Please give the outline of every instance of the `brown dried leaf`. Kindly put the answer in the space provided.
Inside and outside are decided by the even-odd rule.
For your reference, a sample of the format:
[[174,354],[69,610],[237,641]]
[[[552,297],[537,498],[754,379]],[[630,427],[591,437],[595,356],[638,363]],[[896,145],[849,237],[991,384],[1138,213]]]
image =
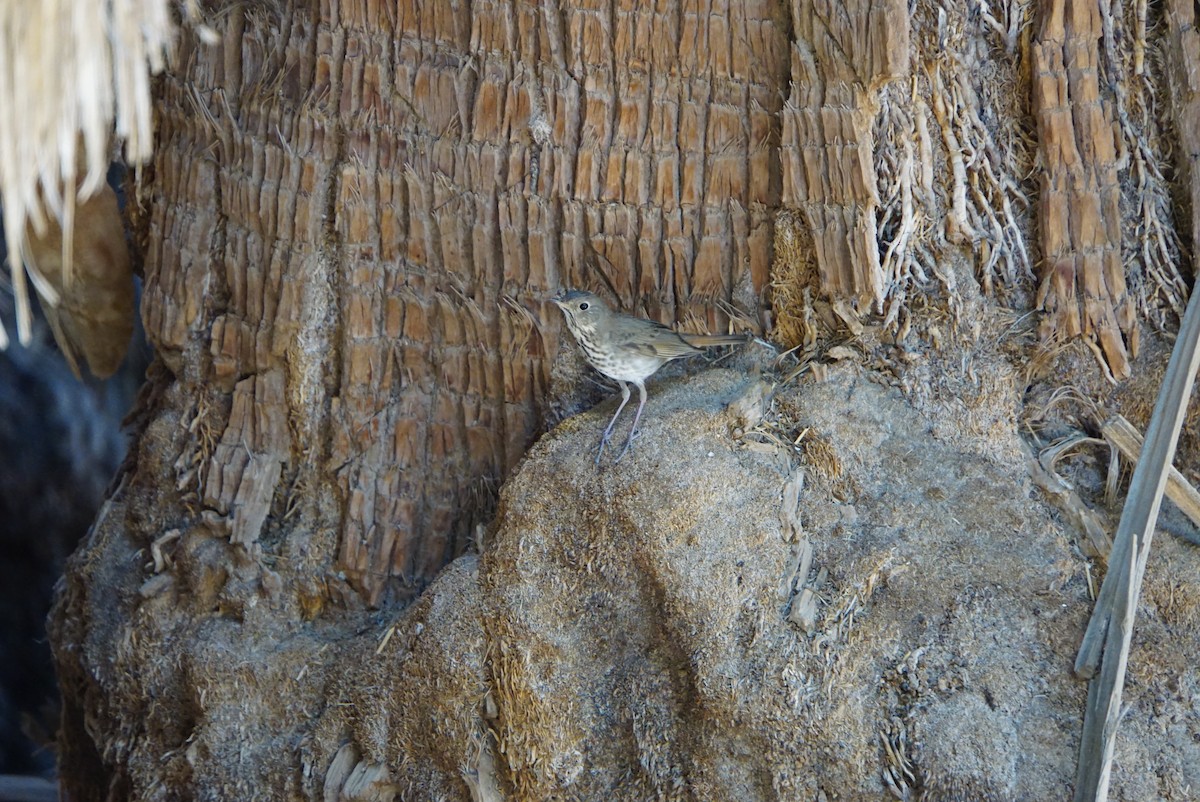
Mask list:
[[27,256],[30,269],[47,285],[58,295],[56,300],[39,289],[39,298],[58,344],[77,377],[80,373],[79,362],[85,361],[91,373],[101,379],[113,375],[123,359],[132,335],[134,318],[134,291],[130,261],[123,224],[115,193],[107,184],[96,195],[77,201],[72,241],[73,265],[69,278],[64,277],[64,248],[62,227],[51,219],[44,235],[38,236],[31,225],[27,229]]

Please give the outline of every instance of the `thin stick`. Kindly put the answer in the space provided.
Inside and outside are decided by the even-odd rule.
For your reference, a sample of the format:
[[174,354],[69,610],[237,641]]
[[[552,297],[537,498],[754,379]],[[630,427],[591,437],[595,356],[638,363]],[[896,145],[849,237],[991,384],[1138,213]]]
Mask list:
[[[1122,416],[1117,414],[1103,423],[1100,428],[1106,439],[1116,446],[1123,456],[1136,466],[1143,446],[1143,438],[1134,425]],[[1168,498],[1186,515],[1200,527],[1200,493],[1173,465],[1168,468],[1168,477],[1165,491]]]
[[[1112,743],[1117,727],[1123,682],[1142,576],[1175,448],[1200,360],[1200,293],[1192,292],[1151,419],[1141,460],[1136,465],[1114,544],[1107,573],[1074,668],[1079,676],[1092,677],[1103,644],[1103,663],[1099,677],[1092,678],[1084,720],[1074,802],[1102,802],[1106,800],[1112,759]],[[1106,632],[1120,637],[1105,640]]]

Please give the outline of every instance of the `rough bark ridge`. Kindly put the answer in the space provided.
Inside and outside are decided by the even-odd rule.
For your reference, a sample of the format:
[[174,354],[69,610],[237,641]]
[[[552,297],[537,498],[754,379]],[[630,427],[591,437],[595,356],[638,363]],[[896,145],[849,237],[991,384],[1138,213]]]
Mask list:
[[907,75],[909,68],[909,18],[906,4],[897,0],[862,0],[852,3],[791,4],[796,35],[791,54],[791,91],[782,115],[783,204],[800,208],[812,233],[821,290],[828,295],[882,306],[885,292],[876,228],[876,213],[879,202],[874,164],[875,139],[873,131],[879,106],[878,91],[887,82]]
[[1127,378],[1130,372],[1129,358],[1137,354],[1137,332],[1133,299],[1128,296],[1121,247],[1122,224],[1118,170],[1122,135],[1115,121],[1113,103],[1101,94],[1101,41],[1105,19],[1097,0],[1051,0],[1042,10],[1042,21],[1033,50],[1034,76],[1033,94],[1041,152],[1047,169],[1041,181],[1040,228],[1045,267],[1038,301],[1049,313],[1043,324],[1044,330],[1072,338],[1082,335],[1097,341],[1115,378]]
[[1199,266],[1196,261],[1197,245],[1200,241],[1200,167],[1200,31],[1197,27],[1197,8],[1195,4],[1177,0],[1168,3],[1166,15],[1168,31],[1166,46],[1174,121],[1179,140],[1177,155],[1182,176],[1188,187],[1186,195],[1190,200],[1190,220],[1186,230],[1191,239],[1193,252],[1193,272]]
[[544,299],[558,286],[612,287],[623,302],[644,301],[641,312],[668,320],[699,315],[701,327],[720,325],[709,301],[730,302],[740,282],[766,283],[776,186],[772,183],[778,76],[786,68],[785,23],[775,2],[744,3],[675,15],[670,4],[598,3],[560,10],[537,4],[444,4],[322,3],[310,12],[273,5],[232,6],[217,49],[188,42],[160,93],[160,143],[151,190],[145,314],[150,337],[194,399],[191,426],[210,432],[216,450],[193,449],[181,459],[180,485],[242,545],[265,537],[269,512],[300,511],[312,524],[338,531],[338,566],[371,603],[379,601],[392,576],[410,593],[463,548],[505,474],[539,428],[547,360],[557,348],[559,321]]

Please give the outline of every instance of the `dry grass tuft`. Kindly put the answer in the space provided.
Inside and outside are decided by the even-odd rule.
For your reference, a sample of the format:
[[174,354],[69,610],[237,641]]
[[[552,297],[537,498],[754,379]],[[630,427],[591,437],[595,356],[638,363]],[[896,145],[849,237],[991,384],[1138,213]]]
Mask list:
[[828,481],[835,481],[841,478],[845,472],[832,444],[828,439],[815,435],[811,435],[800,439],[800,444],[803,451],[805,464],[815,473]]
[[774,339],[788,349],[811,345],[816,339],[817,331],[812,308],[812,293],[819,285],[812,234],[801,213],[793,209],[782,209],[776,217],[774,235],[774,257],[771,269],[771,294],[775,323],[773,333]]

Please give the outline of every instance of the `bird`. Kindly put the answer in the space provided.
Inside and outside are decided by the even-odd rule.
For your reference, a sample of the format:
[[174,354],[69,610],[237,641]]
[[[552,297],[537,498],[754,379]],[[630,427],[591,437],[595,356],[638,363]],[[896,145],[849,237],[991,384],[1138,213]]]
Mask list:
[[637,427],[647,400],[645,381],[668,361],[702,353],[702,347],[745,343],[749,338],[742,335],[682,335],[657,322],[628,315],[612,310],[600,297],[588,291],[568,290],[551,299],[562,310],[568,327],[591,366],[603,375],[616,381],[621,388],[622,400],[602,436],[595,461],[598,466],[615,424],[631,397],[630,383],[639,389],[639,402],[627,442],[615,461],[624,457],[637,433]]

